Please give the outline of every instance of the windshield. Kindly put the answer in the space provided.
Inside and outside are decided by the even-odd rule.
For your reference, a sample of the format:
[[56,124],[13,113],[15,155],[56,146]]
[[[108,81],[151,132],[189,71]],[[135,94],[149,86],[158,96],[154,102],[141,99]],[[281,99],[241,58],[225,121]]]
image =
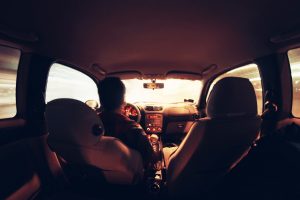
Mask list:
[[132,103],[141,102],[148,102],[171,103],[175,103],[184,102],[184,99],[192,99],[196,103],[198,102],[200,94],[202,87],[202,82],[198,80],[189,80],[177,79],[157,80],[156,83],[164,83],[164,89],[146,89],[143,87],[143,83],[150,83],[152,80],[129,79],[125,79],[127,80],[122,80],[126,87],[126,102]]

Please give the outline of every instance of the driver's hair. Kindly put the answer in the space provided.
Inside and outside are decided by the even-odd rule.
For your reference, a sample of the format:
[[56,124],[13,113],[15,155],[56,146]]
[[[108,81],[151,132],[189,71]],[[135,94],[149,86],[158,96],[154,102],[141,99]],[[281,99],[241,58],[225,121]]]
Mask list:
[[107,77],[100,81],[98,87],[98,91],[101,105],[104,110],[112,110],[119,109],[123,103],[124,102],[124,98],[125,92],[126,91],[124,83],[117,77]]

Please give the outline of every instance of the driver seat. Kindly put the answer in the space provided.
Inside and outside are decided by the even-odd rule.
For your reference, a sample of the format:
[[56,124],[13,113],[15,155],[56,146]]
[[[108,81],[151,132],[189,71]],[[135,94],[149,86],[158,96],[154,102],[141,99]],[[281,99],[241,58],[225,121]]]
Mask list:
[[96,169],[99,176],[105,179],[107,183],[129,185],[138,183],[143,177],[143,163],[140,153],[134,150],[129,148],[118,139],[113,137],[104,136],[104,129],[101,121],[95,111],[82,102],[72,99],[57,99],[47,103],[45,115],[49,133],[48,138],[48,143],[51,149],[64,161],[69,165],[86,166],[86,169]]

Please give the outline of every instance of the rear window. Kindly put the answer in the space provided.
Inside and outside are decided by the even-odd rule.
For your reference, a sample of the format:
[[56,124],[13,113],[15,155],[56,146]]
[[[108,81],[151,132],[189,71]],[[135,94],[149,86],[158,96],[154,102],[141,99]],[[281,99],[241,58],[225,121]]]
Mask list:
[[[260,116],[262,113],[263,105],[262,90],[262,86],[261,79],[258,67],[257,65],[253,63],[254,64],[250,64],[236,68],[218,76],[213,82],[210,87],[209,92],[208,94],[210,94],[210,92],[214,85],[220,80],[226,77],[236,77],[247,78],[252,84],[254,88],[257,100],[257,111]],[[209,95],[207,95],[208,98]]]
[[17,112],[16,105],[16,91],[17,73],[21,52],[20,50],[4,46],[0,46],[0,119],[9,118],[11,118],[15,116]]
[[293,97],[292,110],[292,114],[296,117],[300,117],[300,48],[296,49],[294,49],[289,51],[288,54],[290,64],[292,80],[293,84]]

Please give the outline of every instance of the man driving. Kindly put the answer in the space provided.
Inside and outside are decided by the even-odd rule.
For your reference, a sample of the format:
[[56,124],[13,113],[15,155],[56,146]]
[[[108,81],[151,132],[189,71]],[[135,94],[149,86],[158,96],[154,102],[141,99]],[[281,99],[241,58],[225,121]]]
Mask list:
[[106,131],[106,135],[118,138],[125,144],[129,147],[136,150],[141,153],[145,167],[148,167],[151,163],[155,162],[155,155],[146,134],[140,124],[137,123],[126,116],[122,112],[122,108],[125,103],[124,101],[126,88],[122,81],[117,77],[107,77],[99,82],[98,91],[100,98],[102,112],[100,113],[100,117],[104,125]]

